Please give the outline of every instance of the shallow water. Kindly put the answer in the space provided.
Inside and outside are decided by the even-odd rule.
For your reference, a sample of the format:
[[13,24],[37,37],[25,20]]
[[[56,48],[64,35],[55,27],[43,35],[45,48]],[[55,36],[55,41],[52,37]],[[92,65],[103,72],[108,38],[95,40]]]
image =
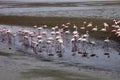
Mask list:
[[[109,51],[107,51],[102,48],[104,43],[104,41],[100,40],[96,40],[97,43],[96,47],[95,45],[93,52],[91,49],[90,45],[85,45],[88,46],[86,50],[89,54],[89,55],[91,54],[95,54],[99,57],[96,58],[96,57],[91,58],[93,57],[85,58],[83,57],[79,54],[78,54],[74,56],[72,56],[71,47],[72,46],[70,42],[69,43],[64,39],[63,38],[64,42],[64,45],[65,49],[63,50],[65,50],[63,54],[63,58],[60,58],[56,55],[58,54],[54,51],[54,47],[52,50],[53,55],[54,53],[54,57],[51,58],[49,57],[47,51],[46,53],[46,49],[42,49],[44,50],[41,54],[40,52],[37,56],[33,51],[32,48],[30,48],[26,49],[22,44],[23,43],[19,42],[19,37],[16,36],[15,42],[15,46],[14,44],[12,45],[8,45],[4,43],[1,42],[1,48],[7,48],[11,47],[13,51],[15,51],[20,52],[18,51],[25,53],[29,55],[31,55],[47,60],[52,60],[54,62],[58,63],[69,64],[73,65],[78,64],[78,66],[91,66],[91,67],[103,69],[112,71],[116,71],[120,72],[119,67],[120,69],[119,61],[120,63],[120,56],[118,54],[120,53],[114,48],[118,48],[119,43],[118,43],[114,41],[110,41],[112,42],[108,44],[110,45],[109,47]],[[6,26],[6,28],[9,28],[13,30],[13,33],[15,33],[19,30],[20,26],[13,26],[11,27],[7,25],[0,25],[2,26]],[[106,52],[110,53],[110,58],[109,58],[103,54]],[[52,30],[48,30],[47,33],[47,37],[50,37],[51,31]],[[29,31],[33,30],[33,28],[23,27],[27,30],[31,30]],[[72,39],[72,35],[70,35],[69,38],[70,41]],[[82,46],[79,46],[79,48],[83,49]],[[91,38],[90,40],[94,40],[96,39]],[[36,38],[33,40],[36,41]]]

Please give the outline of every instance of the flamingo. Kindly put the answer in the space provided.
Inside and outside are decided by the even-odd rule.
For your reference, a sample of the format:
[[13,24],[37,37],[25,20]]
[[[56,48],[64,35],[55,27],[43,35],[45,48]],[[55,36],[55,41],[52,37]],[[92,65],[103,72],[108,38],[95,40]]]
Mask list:
[[38,27],[38,35],[42,34],[41,33],[42,28],[43,29],[42,27]]
[[98,31],[98,26],[94,26],[96,27],[92,28],[92,31]]
[[38,53],[39,45],[38,47],[39,42],[33,41],[32,40],[33,51],[35,54],[39,54]]
[[69,26],[64,26],[64,29],[63,27],[64,32],[69,30]]
[[79,34],[78,31],[73,31],[73,35],[78,35]]
[[57,26],[55,26],[55,30],[56,32],[59,31],[59,27]]
[[46,46],[47,34],[46,30],[45,32],[44,30],[41,34],[42,36],[43,44],[43,48],[47,47]]
[[43,25],[43,31],[47,32],[47,28],[48,26],[47,25]]
[[112,25],[112,27],[114,27],[116,29],[120,28],[120,26],[118,25]]
[[43,44],[43,40],[41,39],[40,38],[37,42],[38,44],[37,48],[38,46],[38,50],[37,51],[41,53],[42,51]]
[[120,22],[120,20],[118,21],[115,19],[113,20],[114,24],[118,25]]
[[32,44],[33,38],[36,37],[35,33],[31,31],[30,33],[29,31],[29,35],[31,40],[30,39],[31,43],[31,47],[33,48],[34,46]]
[[74,31],[77,31],[78,27],[74,24],[73,29],[74,27]]
[[24,36],[23,43],[23,47],[24,45],[25,49],[28,49],[29,45],[29,37],[28,36]]
[[42,38],[41,34],[40,36],[37,36],[38,41],[39,40],[43,39]]
[[92,27],[93,26],[91,21],[90,23],[88,23],[87,27]]
[[103,23],[104,27],[109,27],[109,25],[105,22]]
[[103,28],[99,31],[103,32],[106,32],[107,31],[106,27]]
[[66,25],[69,26],[72,24],[69,22],[67,22]]
[[57,30],[56,35],[56,36],[60,36],[61,35],[59,30],[58,32]]
[[55,36],[55,31],[52,31],[51,34],[53,36]]
[[7,32],[8,44],[12,44],[12,34],[11,30],[8,30]]
[[115,34],[117,35],[120,34],[120,31],[118,29]]
[[63,55],[63,51],[64,47],[63,44],[63,40],[61,39],[58,40],[59,44],[58,42],[58,48],[57,46],[58,50],[57,48],[58,57],[62,57]]
[[89,36],[89,31],[86,31],[86,34],[83,34],[84,39],[85,38],[88,38]]
[[1,42],[5,42],[6,40],[6,31],[7,31],[5,27],[4,26],[1,30],[1,40],[2,38]]
[[106,47],[106,51],[108,52],[104,53],[105,56],[106,54],[109,59],[110,55],[109,53],[108,53],[110,40],[109,41],[109,37],[107,37],[104,41],[104,47]]
[[52,43],[49,39],[47,42],[47,50],[48,56],[54,56],[53,52],[52,51]]
[[77,35],[74,35],[72,39],[71,38],[72,46],[72,56],[75,56],[78,49],[77,48]]
[[83,49],[81,47],[83,46],[81,46],[82,44],[83,35],[80,35],[82,36],[78,38],[78,54],[82,54],[81,50]]
[[69,37],[70,31],[65,31],[65,37],[64,35],[67,45],[69,42]]
[[117,31],[118,30],[114,29],[110,31],[113,33],[116,33]]
[[85,27],[83,26],[79,28],[82,30],[85,30]]
[[82,53],[82,57],[87,57],[88,55],[87,51],[86,53],[87,48],[87,44],[88,42],[87,38],[86,38],[82,36],[84,38],[81,38],[82,46],[84,52]]
[[85,26],[87,26],[87,22],[85,20],[83,23],[83,26],[87,27]]
[[34,25],[33,28],[34,29],[34,33],[38,32],[36,31],[37,27],[37,26],[38,25]]
[[55,43],[54,41],[55,41],[53,37],[52,36],[48,38],[47,41],[51,41],[51,44],[53,48]]
[[37,25],[34,25],[33,28],[37,28]]
[[91,49],[91,53],[93,54],[90,54],[90,57],[98,57],[95,53],[94,55],[94,50],[96,43],[95,41],[90,41]]
[[47,35],[47,32],[44,31],[40,34],[44,37],[48,36]]
[[84,26],[80,27],[81,30],[85,30],[86,25],[87,27],[87,22],[85,21],[84,20],[83,25]]

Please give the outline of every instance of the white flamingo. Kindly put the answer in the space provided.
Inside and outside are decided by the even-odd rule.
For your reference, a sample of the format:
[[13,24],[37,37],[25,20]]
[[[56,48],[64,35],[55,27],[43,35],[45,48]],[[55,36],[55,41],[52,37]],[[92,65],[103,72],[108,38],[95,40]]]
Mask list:
[[23,43],[23,47],[24,45],[25,49],[29,49],[28,48],[30,45],[29,41],[29,37],[28,36],[24,36]]
[[78,39],[77,41],[77,36],[73,36],[72,40],[71,38],[72,46],[72,56],[75,56],[78,50],[77,44],[78,42],[77,43]]
[[90,23],[88,23],[87,27],[92,27],[93,25],[91,21]]
[[104,41],[104,48],[106,48],[105,52],[106,51],[104,54],[105,55],[109,58],[110,58],[110,53],[108,53],[109,49],[109,45],[110,41],[108,36]]
[[98,26],[94,26],[96,27],[92,28],[92,31],[98,31]]
[[12,34],[11,30],[7,30],[7,32],[8,44],[12,44]]
[[107,52],[109,49],[109,45],[110,41],[108,36],[104,41],[104,45],[103,48],[106,48]]
[[106,32],[107,30],[107,28],[105,27],[100,30],[102,32]]
[[42,27],[38,27],[38,35],[40,35],[42,30],[44,29]]
[[84,39],[85,38],[88,38],[89,36],[89,31],[86,31],[86,34],[83,34]]
[[5,42],[6,40],[6,31],[7,31],[5,27],[4,26],[1,30],[1,40],[2,38],[1,42]]
[[58,45],[58,50],[57,48],[58,53],[58,57],[62,57],[63,55],[63,50],[64,48],[63,41],[64,40],[60,39],[57,41],[59,42]]
[[105,22],[103,23],[104,27],[109,27],[108,23]]

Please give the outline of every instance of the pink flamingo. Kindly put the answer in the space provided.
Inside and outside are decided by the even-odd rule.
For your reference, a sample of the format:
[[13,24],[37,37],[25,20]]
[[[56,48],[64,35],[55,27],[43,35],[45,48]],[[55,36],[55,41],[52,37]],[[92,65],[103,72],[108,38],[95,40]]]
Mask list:
[[107,39],[104,40],[104,46],[102,47],[106,48],[106,50],[107,52],[103,54],[106,55],[109,59],[110,55],[108,52],[109,48],[109,43],[110,41],[108,36]]
[[71,41],[72,43],[72,54],[73,52],[72,56],[75,56],[77,52],[78,48],[77,50],[77,38],[78,37],[74,36]]
[[23,45],[27,50],[30,45],[29,42],[29,37],[28,36],[24,36],[23,43]]
[[63,45],[63,41],[64,40],[60,39],[59,38],[58,43],[59,41],[57,49],[58,57],[62,57],[63,56],[63,52],[64,46]]
[[52,43],[49,39],[47,42],[47,50],[48,56],[54,56],[54,54],[52,52]]
[[4,26],[1,30],[1,38],[2,38],[1,42],[5,42],[6,40],[6,31],[7,31],[5,27]]

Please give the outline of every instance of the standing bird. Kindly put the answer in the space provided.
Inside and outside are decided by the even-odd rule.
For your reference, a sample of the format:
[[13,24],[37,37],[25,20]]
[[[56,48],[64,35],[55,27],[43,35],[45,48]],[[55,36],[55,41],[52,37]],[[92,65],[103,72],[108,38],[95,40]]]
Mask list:
[[12,34],[11,30],[7,30],[7,34],[8,44],[12,44]]
[[72,56],[75,56],[78,50],[78,46],[77,48],[78,44],[77,46],[78,40],[77,41],[78,37],[77,35],[74,35],[71,41],[72,43]]
[[41,31],[44,29],[42,27],[38,27],[38,35],[41,35]]
[[109,45],[110,41],[108,36],[104,41],[104,45],[103,48],[107,48],[104,50],[107,51],[103,54],[106,55],[109,59],[110,55],[108,52],[109,50]]
[[81,53],[82,55],[82,57],[87,57],[88,56],[87,49],[88,44],[87,46],[88,40],[88,39],[82,36],[81,40],[80,38],[82,47],[83,52]]
[[34,37],[36,37],[35,33],[31,31],[30,33],[29,31],[30,41],[31,44],[29,45],[33,48],[34,47],[32,43],[34,41]]
[[30,45],[29,41],[29,37],[28,36],[24,36],[23,43],[23,47],[24,45],[25,49],[29,49],[28,48]]
[[109,25],[105,22],[103,23],[104,27],[109,27]]
[[107,30],[108,29],[104,26],[105,27],[100,30],[102,32],[106,32]]
[[84,39],[85,38],[88,38],[89,36],[89,31],[86,31],[86,34],[83,34]]
[[90,23],[88,23],[87,27],[92,27],[93,25],[91,21]]
[[46,46],[48,56],[54,56],[52,48],[52,43],[49,39],[47,42],[47,48]]
[[98,31],[98,27],[96,25],[93,29],[92,27],[92,31],[96,31],[94,32]]

